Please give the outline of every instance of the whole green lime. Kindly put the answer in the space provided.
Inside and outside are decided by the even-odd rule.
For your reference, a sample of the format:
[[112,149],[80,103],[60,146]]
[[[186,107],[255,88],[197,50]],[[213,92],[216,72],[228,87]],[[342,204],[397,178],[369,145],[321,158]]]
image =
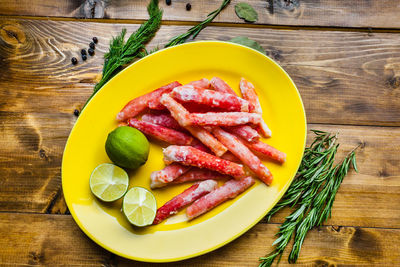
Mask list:
[[147,161],[149,152],[149,143],[145,135],[138,130],[134,128],[127,126],[121,126],[110,132],[107,138],[105,146],[106,152],[108,156],[114,164],[124,168],[137,169]]

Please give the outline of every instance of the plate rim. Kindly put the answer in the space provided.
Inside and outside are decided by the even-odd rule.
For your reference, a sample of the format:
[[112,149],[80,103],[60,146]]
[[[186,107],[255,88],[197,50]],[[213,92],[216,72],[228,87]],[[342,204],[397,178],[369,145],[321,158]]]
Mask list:
[[[70,141],[70,137],[75,129],[80,117],[79,115],[70,132],[64,148],[61,166],[61,175],[63,195],[69,211],[75,222],[84,233],[93,241],[98,245],[112,253],[125,258],[142,262],[163,263],[181,261],[199,256],[215,250],[224,246],[241,236],[260,222],[284,195],[293,181],[295,176],[295,173],[289,180],[280,191],[280,196],[273,201],[270,209],[268,209],[259,217],[246,227],[228,239],[216,245],[204,250],[184,256],[166,259],[157,259],[137,257],[122,253],[112,248],[101,242],[85,228],[72,207],[72,203],[68,202],[64,189],[64,184],[63,171],[65,164],[65,152]],[[301,158],[303,157],[307,138],[307,119],[303,101],[299,91],[296,85],[288,73],[274,60],[265,54],[246,46],[240,44],[224,41],[203,40],[201,41],[195,41],[181,44],[159,50],[130,64],[130,65],[125,68],[103,85],[104,88],[110,81],[118,77],[139,62],[151,59],[152,56],[160,53],[164,53],[165,51],[177,49],[182,46],[186,46],[195,45],[200,43],[213,44],[218,44],[222,43],[226,45],[236,46],[249,51],[258,53],[270,61],[282,71],[286,76],[295,89],[302,108],[302,114],[304,118],[305,125],[304,130],[304,139],[302,145],[303,148]],[[84,106],[80,113],[81,114],[92,101],[98,96],[97,92]],[[301,163],[301,159],[298,164],[296,173]]]

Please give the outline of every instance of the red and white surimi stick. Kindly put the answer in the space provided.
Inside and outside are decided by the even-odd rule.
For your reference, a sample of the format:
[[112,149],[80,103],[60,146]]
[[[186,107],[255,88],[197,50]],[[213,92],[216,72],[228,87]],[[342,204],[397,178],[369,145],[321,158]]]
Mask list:
[[155,124],[143,121],[138,120],[134,118],[130,118],[128,121],[129,126],[133,127],[139,130],[145,134],[153,137],[157,139],[171,144],[184,145],[188,145],[193,142],[193,138],[190,136],[184,133],[168,128]]
[[171,116],[167,114],[157,114],[159,115],[153,114],[144,114],[141,119],[144,121],[159,125],[176,130],[180,131],[184,130],[175,119]]
[[186,213],[189,220],[199,216],[214,208],[220,204],[230,199],[234,198],[244,191],[256,182],[254,180],[251,176],[238,180],[229,180],[223,185],[219,187],[195,201],[194,203],[187,208]]
[[172,184],[178,184],[187,182],[191,182],[204,180],[213,179],[213,180],[228,179],[232,177],[225,175],[221,175],[220,173],[206,169],[202,169],[194,167],[191,167],[191,169],[185,173],[180,176],[176,179],[172,181]]
[[254,142],[258,141],[260,137],[257,131],[251,127],[247,125],[239,125],[241,126],[237,126],[229,127],[228,131],[240,137],[249,142]]
[[152,101],[158,101],[162,94],[170,92],[174,88],[179,85],[181,84],[177,82],[173,82],[169,84],[159,88],[151,92],[136,98],[127,103],[123,109],[117,114],[117,120],[120,121],[124,121],[139,114],[148,107],[148,103]]
[[236,111],[249,112],[249,102],[245,100],[234,95],[228,93],[224,93],[212,90],[194,88],[193,86],[189,85],[185,85],[174,88],[170,95],[175,99],[181,102],[190,103],[196,103],[208,106],[210,107],[223,109],[229,111]]
[[198,125],[203,126],[207,125],[220,126],[232,126],[241,125],[249,123],[254,124],[259,124],[262,120],[261,115],[253,113],[243,112],[209,112],[205,113],[191,113],[189,116],[189,120],[192,125]]
[[211,149],[217,156],[223,155],[228,149],[224,146],[206,130],[200,127],[188,126],[190,122],[190,115],[188,111],[179,103],[167,94],[164,94],[161,98],[161,102],[170,112],[172,117],[182,126],[198,139],[205,145]]
[[[250,112],[253,112],[262,115],[262,109],[256,92],[253,84],[243,78],[242,78],[239,85],[241,91],[244,99],[248,100],[251,105],[250,106]],[[266,123],[262,120],[259,125],[260,126],[261,134],[265,137],[270,137],[271,135],[271,131],[268,127]]]
[[150,109],[161,110],[165,109],[165,107],[160,103],[160,99],[161,95],[167,93],[171,92],[173,88],[177,87],[182,85],[182,84],[176,81],[168,85],[168,89],[163,90],[160,94],[155,95],[148,101],[147,105]]
[[264,182],[265,184],[270,185],[273,178],[271,173],[265,165],[263,165],[259,158],[251,152],[247,146],[242,143],[237,137],[225,131],[218,127],[213,127],[213,133],[218,140],[222,143],[237,157],[248,167],[256,174],[258,178]]
[[190,146],[179,146],[171,145],[163,150],[164,158],[164,162],[168,164],[176,162],[189,166],[193,166],[201,168],[204,168],[216,171],[220,173],[232,176],[235,178],[239,178],[244,177],[245,173],[242,165],[238,164],[222,159],[210,154],[197,149]]
[[224,81],[218,77],[213,77],[210,82],[211,86],[215,91],[231,94],[236,96],[236,94],[232,88]]
[[208,79],[204,78],[202,78],[202,79],[190,82],[190,83],[187,84],[190,85],[191,85],[195,87],[200,88],[206,89],[210,88],[210,81]]
[[183,192],[164,204],[163,206],[158,209],[154,220],[152,224],[158,224],[164,220],[172,215],[177,213],[181,209],[190,204],[196,200],[212,191],[216,188],[217,182],[211,180],[208,180],[195,184],[184,191]]
[[242,142],[251,150],[255,152],[259,153],[259,155],[282,164],[286,161],[286,154],[271,146],[265,143],[260,141],[252,142],[248,142],[245,140],[241,139]]
[[171,182],[187,172],[188,172],[191,167],[189,166],[185,166],[178,163],[173,163],[169,165],[168,165],[163,169],[159,171],[155,171],[151,173],[150,177],[151,181],[150,186],[152,189],[161,187],[166,185],[166,184]]
[[189,112],[179,103],[172,98],[169,94],[165,94],[161,97],[160,101],[170,112],[172,117],[182,126],[186,126],[190,124]]

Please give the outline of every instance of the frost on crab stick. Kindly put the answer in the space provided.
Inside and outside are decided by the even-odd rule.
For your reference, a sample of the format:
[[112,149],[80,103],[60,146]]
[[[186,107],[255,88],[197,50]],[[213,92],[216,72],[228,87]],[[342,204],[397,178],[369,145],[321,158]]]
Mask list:
[[238,138],[231,134],[225,131],[218,127],[213,127],[213,133],[218,140],[226,146],[227,146],[229,150],[237,157],[251,170],[256,174],[258,178],[264,182],[265,184],[270,185],[273,178],[271,173],[266,166],[263,165],[259,158],[252,153],[247,146],[242,143]]
[[219,156],[223,155],[228,149],[224,146],[206,130],[200,127],[188,126],[190,122],[190,114],[181,104],[177,102],[171,97],[167,94],[164,94],[161,98],[161,102],[170,112],[172,117],[182,126],[187,130],[195,137],[200,140],[203,144],[210,148],[215,155]]
[[[248,100],[251,105],[250,106],[250,112],[253,112],[262,115],[262,109],[256,92],[253,84],[243,78],[242,78],[239,85],[241,91],[244,99]],[[271,131],[268,127],[266,123],[262,120],[259,125],[259,130],[260,128],[261,134],[265,137],[270,137],[271,135]]]
[[164,163],[169,164],[176,162],[189,166],[193,166],[201,168],[209,169],[224,174],[232,176],[235,178],[240,178],[245,175],[244,171],[243,166],[220,158],[197,149],[190,146],[181,146],[172,145],[163,149],[164,159]]
[[171,115],[165,114],[144,114],[141,119],[144,121],[163,126],[169,128],[179,131],[184,131],[184,130],[179,124]]
[[196,200],[214,190],[217,186],[217,182],[211,180],[207,180],[193,185],[184,191],[167,202],[161,207],[157,211],[155,218],[153,222],[154,225],[158,224],[164,220],[172,215],[177,213],[179,210],[192,203]]
[[138,120],[134,118],[128,120],[129,126],[136,128],[142,132],[146,135],[153,137],[157,139],[171,144],[184,145],[188,145],[193,142],[193,138],[190,136],[184,133],[171,129],[162,126],[147,122]]
[[251,127],[247,125],[239,125],[241,126],[236,126],[230,127],[227,129],[228,131],[240,137],[249,142],[254,142],[258,141],[260,137],[257,131]]
[[190,82],[190,83],[187,84],[190,85],[191,85],[195,87],[200,88],[206,89],[210,88],[210,81],[208,79],[204,78],[202,78],[202,79]]
[[172,97],[180,102],[189,103],[193,103],[205,105],[214,108],[218,108],[229,111],[236,111],[249,112],[249,102],[239,97],[229,93],[225,93],[212,90],[194,88],[193,86],[189,85],[185,85],[174,88],[170,94]]
[[123,109],[118,113],[116,117],[118,121],[124,121],[132,117],[134,117],[141,113],[143,111],[148,107],[148,103],[155,101],[159,101],[159,98],[165,93],[169,93],[173,89],[181,84],[178,82],[173,82],[169,84],[159,88],[151,92],[136,98],[127,103]]
[[255,183],[254,179],[250,176],[239,180],[229,180],[223,185],[219,187],[195,201],[194,203],[187,208],[186,213],[189,220],[190,220],[203,214],[229,199],[233,199],[237,196]]
[[207,125],[220,126],[234,126],[241,125],[249,123],[254,124],[259,124],[262,120],[261,115],[253,113],[243,112],[209,112],[205,113],[191,113],[189,116],[189,120],[191,125],[198,125],[203,126]]
[[150,186],[152,189],[161,187],[166,185],[166,184],[171,182],[187,172],[188,172],[191,167],[189,166],[185,166],[178,163],[173,163],[171,164],[166,166],[164,169],[157,171],[152,172],[150,176]]
[[231,94],[236,96],[236,94],[232,88],[224,81],[218,77],[213,77],[210,82],[211,86],[215,91]]
[[271,146],[265,143],[260,141],[254,142],[248,142],[245,140],[241,139],[242,142],[251,150],[257,153],[259,153],[259,155],[282,164],[286,161],[286,154]]

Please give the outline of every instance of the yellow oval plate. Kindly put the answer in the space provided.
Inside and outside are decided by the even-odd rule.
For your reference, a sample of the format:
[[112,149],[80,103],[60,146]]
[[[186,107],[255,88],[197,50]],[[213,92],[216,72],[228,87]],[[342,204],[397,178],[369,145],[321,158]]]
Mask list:
[[[290,184],[298,168],[304,151],[306,132],[306,121],[303,105],[299,94],[293,82],[284,70],[268,57],[256,51],[240,45],[230,43],[212,42],[194,42],[162,50],[147,57],[131,65],[106,84],[88,104],[79,117],[68,139],[63,157],[62,168],[62,182],[64,195],[71,214],[81,229],[92,239],[107,250],[124,257],[141,261],[156,262],[176,261],[200,255],[218,248],[240,236],[262,219],[282,196]],[[274,180],[270,188],[259,182],[235,199],[229,201],[200,217],[187,223],[184,210],[159,225],[139,228],[130,225],[121,212],[121,200],[111,204],[102,203],[93,196],[89,187],[89,177],[94,168],[101,163],[110,162],[106,154],[104,146],[108,133],[118,125],[114,117],[128,101],[168,83],[177,80],[182,84],[205,77],[211,79],[214,75],[226,80],[237,92],[240,78],[245,77],[256,86],[264,112],[264,119],[271,128],[273,136],[265,142],[287,153],[287,162],[281,166],[271,162],[264,162],[274,175]],[[146,164],[136,171],[129,173],[131,186],[141,186],[149,189],[150,172],[164,168],[161,146],[151,143],[149,158]],[[186,184],[151,190],[156,196],[158,208],[190,185]]]

